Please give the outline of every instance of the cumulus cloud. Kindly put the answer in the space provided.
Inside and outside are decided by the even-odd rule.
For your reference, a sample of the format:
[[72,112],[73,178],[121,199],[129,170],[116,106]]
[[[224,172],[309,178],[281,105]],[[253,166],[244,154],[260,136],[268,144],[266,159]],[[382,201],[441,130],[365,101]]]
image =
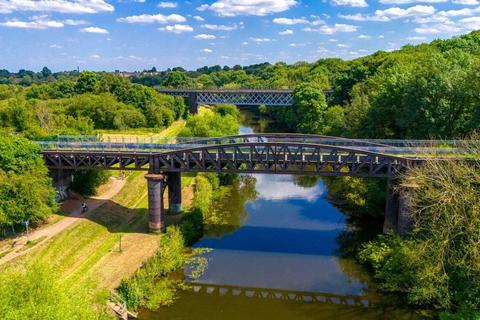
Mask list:
[[161,24],[174,23],[181,23],[186,21],[186,18],[180,15],[176,14],[165,15],[161,14],[153,14],[155,15],[147,14],[141,14],[143,15],[138,15],[123,17],[116,20],[119,22],[130,23],[132,24],[137,23],[141,23],[145,24],[150,23],[157,23]]
[[209,10],[214,11],[217,15],[229,17],[243,15],[264,16],[269,14],[283,12],[298,4],[296,0],[259,0],[255,1],[249,0],[219,0],[210,5],[204,4],[197,8],[197,10],[202,11]]
[[353,32],[357,31],[358,27],[359,26],[344,24],[335,24],[331,26],[327,25],[323,25],[319,27],[315,28],[308,27],[303,29],[302,30],[306,32],[318,32],[324,34],[332,34],[340,32]]
[[87,22],[83,20],[78,20],[68,19],[59,21],[53,20],[47,15],[42,15],[38,16],[34,16],[28,19],[29,20],[24,20],[12,19],[5,22],[1,22],[0,25],[1,26],[13,28],[32,29],[40,29],[57,28],[61,28],[68,25],[70,26],[74,26],[86,24]]
[[294,34],[293,30],[287,29],[278,33],[280,34],[278,35],[287,36],[285,35],[290,35]]
[[206,21],[205,20],[203,17],[196,15],[192,17],[197,21],[201,21],[200,22]]
[[360,7],[367,7],[368,5],[365,0],[332,0],[332,3],[335,5],[341,6]]
[[105,34],[109,34],[108,30],[107,30],[103,28],[97,27],[87,27],[80,30],[82,32],[88,33]]
[[199,34],[194,37],[194,38],[198,40],[212,40],[216,39],[216,36],[211,34]]
[[178,3],[176,2],[160,2],[158,5],[159,8],[176,8],[178,5]]
[[383,10],[376,10],[373,15],[364,15],[360,14],[348,15],[339,15],[339,17],[349,20],[358,21],[380,21],[385,22],[397,19],[413,17],[429,16],[434,14],[436,10],[433,6],[417,5],[405,9],[397,7],[393,7]]
[[235,24],[230,25],[226,25],[208,24],[204,24],[200,27],[210,30],[221,31],[233,31],[239,29],[239,25]]
[[406,39],[412,41],[419,41],[426,40],[426,37],[422,36],[409,36],[411,37],[407,37]]
[[39,1],[37,0],[0,0],[0,13],[11,13],[17,11],[28,11],[51,12],[67,13],[86,14],[90,14],[102,12],[110,12],[114,11],[114,7],[105,1],[103,0],[43,0]]
[[214,50],[207,48],[205,48],[201,50],[201,52],[206,53],[212,53],[213,51]]
[[357,37],[360,39],[362,39],[367,40],[372,38],[371,36],[362,34]]
[[250,38],[250,41],[257,43],[261,43],[270,42],[273,40],[269,38],[252,38],[254,37]]
[[272,20],[273,22],[274,23],[284,25],[289,25],[304,24],[308,24],[311,22],[303,18],[276,18]]
[[187,25],[180,24],[176,24],[174,25],[170,25],[163,27],[162,27],[157,30],[168,32],[179,34],[189,32],[193,32],[194,29],[191,26]]
[[460,5],[478,5],[480,2],[477,0],[453,0],[452,3]]
[[462,27],[467,30],[473,30],[480,29],[480,17],[476,16],[478,17],[471,17],[462,19],[458,21],[458,24]]
[[379,2],[383,4],[392,5],[399,5],[417,3],[443,3],[449,1],[447,0],[380,0]]

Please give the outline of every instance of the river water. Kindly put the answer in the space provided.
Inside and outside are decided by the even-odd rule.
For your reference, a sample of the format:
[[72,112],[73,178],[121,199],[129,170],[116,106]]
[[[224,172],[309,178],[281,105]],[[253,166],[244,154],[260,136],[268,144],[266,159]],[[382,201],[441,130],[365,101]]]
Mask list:
[[[224,228],[206,228],[206,235],[196,243],[195,247],[211,248],[210,252],[204,254],[208,261],[208,267],[198,279],[189,280],[193,288],[181,292],[173,305],[153,311],[142,311],[139,319],[332,319],[416,319],[413,314],[395,307],[391,300],[383,298],[377,293],[370,277],[353,259],[342,257],[340,240],[350,229],[343,214],[329,202],[327,189],[322,180],[307,180],[302,183],[302,178],[285,175],[251,175],[242,177],[232,192],[216,205],[223,217]],[[245,120],[240,133],[264,131],[269,125],[244,110]]]

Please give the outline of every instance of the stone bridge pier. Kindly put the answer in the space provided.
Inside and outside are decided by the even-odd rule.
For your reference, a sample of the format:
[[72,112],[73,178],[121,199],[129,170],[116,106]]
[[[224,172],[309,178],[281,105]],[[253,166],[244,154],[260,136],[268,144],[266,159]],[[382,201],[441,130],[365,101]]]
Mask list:
[[400,184],[396,179],[389,179],[387,188],[386,197],[385,212],[383,229],[383,233],[393,232],[399,234],[401,237],[405,237],[412,228],[411,208],[409,195],[411,191],[415,186],[411,184],[404,183]]
[[182,202],[181,174],[180,172],[170,172],[165,174],[159,173],[161,174],[150,173],[146,174],[145,177],[147,181],[148,191],[148,202],[149,224],[149,228],[151,232],[164,232],[166,227],[165,220],[164,195],[164,191],[168,185],[168,192],[169,206],[168,211],[175,214],[181,211]]
[[62,201],[68,198],[68,192],[70,185],[73,180],[73,170],[65,169],[49,169],[49,174],[52,179],[53,186],[56,190],[56,201]]

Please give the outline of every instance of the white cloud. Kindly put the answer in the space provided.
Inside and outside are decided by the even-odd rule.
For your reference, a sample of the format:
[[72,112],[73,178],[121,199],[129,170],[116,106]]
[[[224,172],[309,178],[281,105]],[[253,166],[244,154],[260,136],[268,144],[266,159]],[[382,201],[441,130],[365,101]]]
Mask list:
[[473,30],[480,29],[480,17],[468,17],[470,18],[465,18],[458,21],[458,24],[467,30]]
[[80,30],[82,32],[88,33],[105,34],[109,34],[108,30],[98,27],[87,27]]
[[197,8],[200,12],[208,9],[214,11],[217,15],[230,17],[234,16],[243,15],[264,16],[269,14],[282,12],[287,10],[297,4],[297,0],[226,0],[219,0],[210,5],[203,5]]
[[0,23],[0,26],[8,27],[12,28],[33,29],[41,29],[56,28],[60,28],[64,27],[64,23],[58,21],[43,19],[36,19],[38,20],[25,21],[15,20],[11,20],[4,22]]
[[190,26],[188,25],[177,24],[173,25],[169,25],[164,27],[162,27],[157,30],[168,32],[179,34],[187,32],[193,32],[194,29]]
[[58,21],[50,19],[48,15],[41,15],[37,16],[30,17],[27,21],[24,20],[12,19],[5,22],[1,22],[0,25],[1,26],[13,28],[32,29],[40,29],[57,28],[61,28],[68,25],[70,26],[74,26],[87,24],[87,22],[82,20],[75,20],[69,19]]
[[407,37],[406,39],[412,41],[419,41],[426,40],[426,37],[422,36],[409,36],[411,37]]
[[460,5],[478,5],[480,2],[477,0],[453,0],[452,3]]
[[340,43],[336,45],[341,48],[349,48],[350,46],[351,45],[347,45],[345,44]]
[[284,25],[290,25],[303,24],[307,24],[311,23],[307,20],[303,18],[276,18],[272,20],[273,22],[274,23]]
[[88,22],[83,20],[75,20],[71,19],[67,19],[62,21],[65,25],[75,26],[88,24]]
[[192,17],[197,21],[201,21],[200,22],[206,21],[205,20],[203,17],[196,15]]
[[97,59],[102,58],[97,54],[94,54],[90,55],[90,58]]
[[399,5],[417,3],[443,3],[449,1],[447,0],[380,0],[379,2],[383,4],[392,5]]
[[392,20],[404,18],[414,17],[429,16],[434,14],[436,10],[433,6],[416,5],[405,9],[397,7],[393,7],[383,10],[376,10],[374,15],[363,15],[358,13],[353,15],[339,15],[339,17],[349,20],[358,21],[379,21],[386,22]]
[[278,35],[287,36],[285,35],[290,35],[294,34],[293,30],[287,29],[278,33],[280,34]]
[[358,27],[359,26],[344,24],[335,24],[331,26],[325,25],[324,25],[317,28],[313,28],[309,27],[302,29],[303,31],[308,32],[318,32],[324,34],[333,34],[339,32],[353,32],[357,31]]
[[67,13],[88,14],[103,12],[110,12],[114,11],[114,7],[103,0],[29,0],[0,0],[0,13],[11,13],[17,11],[28,11],[51,12]]
[[186,21],[186,18],[180,15],[176,14],[165,15],[161,14],[149,15],[151,14],[143,14],[139,15],[124,17],[117,19],[118,22],[131,23],[157,23],[161,24],[174,23],[181,23]]
[[220,31],[233,31],[238,29],[240,27],[236,24],[230,25],[224,25],[208,24],[205,24],[201,25],[201,27],[206,29]]
[[57,49],[61,49],[64,47],[62,46],[57,44],[53,44],[48,47],[52,48]]
[[362,34],[358,36],[359,39],[363,39],[367,40],[372,38],[371,36]]
[[449,17],[466,16],[470,16],[480,13],[480,7],[475,7],[477,8],[465,8],[457,10],[453,10],[443,11],[438,12],[438,16]]
[[313,202],[319,198],[326,191],[320,183],[311,188],[305,188],[294,184],[294,179],[292,176],[284,175],[271,175],[267,179],[265,175],[255,175],[256,181],[256,188],[259,194],[258,199],[277,201],[289,199],[301,199],[309,202]]
[[158,5],[159,8],[172,8],[172,9],[177,7],[178,5],[178,3],[174,2],[160,2]]
[[339,6],[362,7],[368,7],[368,5],[365,0],[332,0],[332,3]]
[[415,27],[415,32],[421,34],[449,34],[456,33],[461,31],[461,28],[458,27],[454,24],[435,24],[437,25],[427,26],[423,26],[416,28]]
[[269,38],[250,38],[250,41],[257,43],[261,43],[270,42],[273,40]]
[[205,48],[201,50],[201,52],[206,53],[211,53],[214,51],[208,48]]
[[216,36],[211,34],[199,34],[193,37],[196,39],[199,40],[212,40],[216,39]]

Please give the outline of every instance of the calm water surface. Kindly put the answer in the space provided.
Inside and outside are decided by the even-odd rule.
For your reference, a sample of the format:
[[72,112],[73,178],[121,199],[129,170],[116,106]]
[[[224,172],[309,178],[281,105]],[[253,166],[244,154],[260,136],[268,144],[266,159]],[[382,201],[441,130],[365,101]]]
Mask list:
[[[242,209],[238,211],[238,202],[241,192],[233,193],[219,204],[224,215],[228,216],[229,226],[222,233],[218,228],[204,236],[195,246],[213,249],[204,255],[208,260],[208,267],[200,279],[188,280],[192,285],[192,289],[181,293],[178,300],[171,307],[163,307],[155,311],[142,311],[139,319],[333,319],[417,319],[414,315],[391,306],[377,294],[369,276],[351,259],[341,258],[339,236],[348,229],[344,215],[328,201],[328,191],[322,180],[302,184],[298,177],[283,175],[253,175],[248,180],[257,193],[255,199],[247,201]],[[246,123],[240,133],[249,133],[261,130],[265,123],[260,123],[247,112]],[[245,176],[238,185],[239,189],[246,188]]]

